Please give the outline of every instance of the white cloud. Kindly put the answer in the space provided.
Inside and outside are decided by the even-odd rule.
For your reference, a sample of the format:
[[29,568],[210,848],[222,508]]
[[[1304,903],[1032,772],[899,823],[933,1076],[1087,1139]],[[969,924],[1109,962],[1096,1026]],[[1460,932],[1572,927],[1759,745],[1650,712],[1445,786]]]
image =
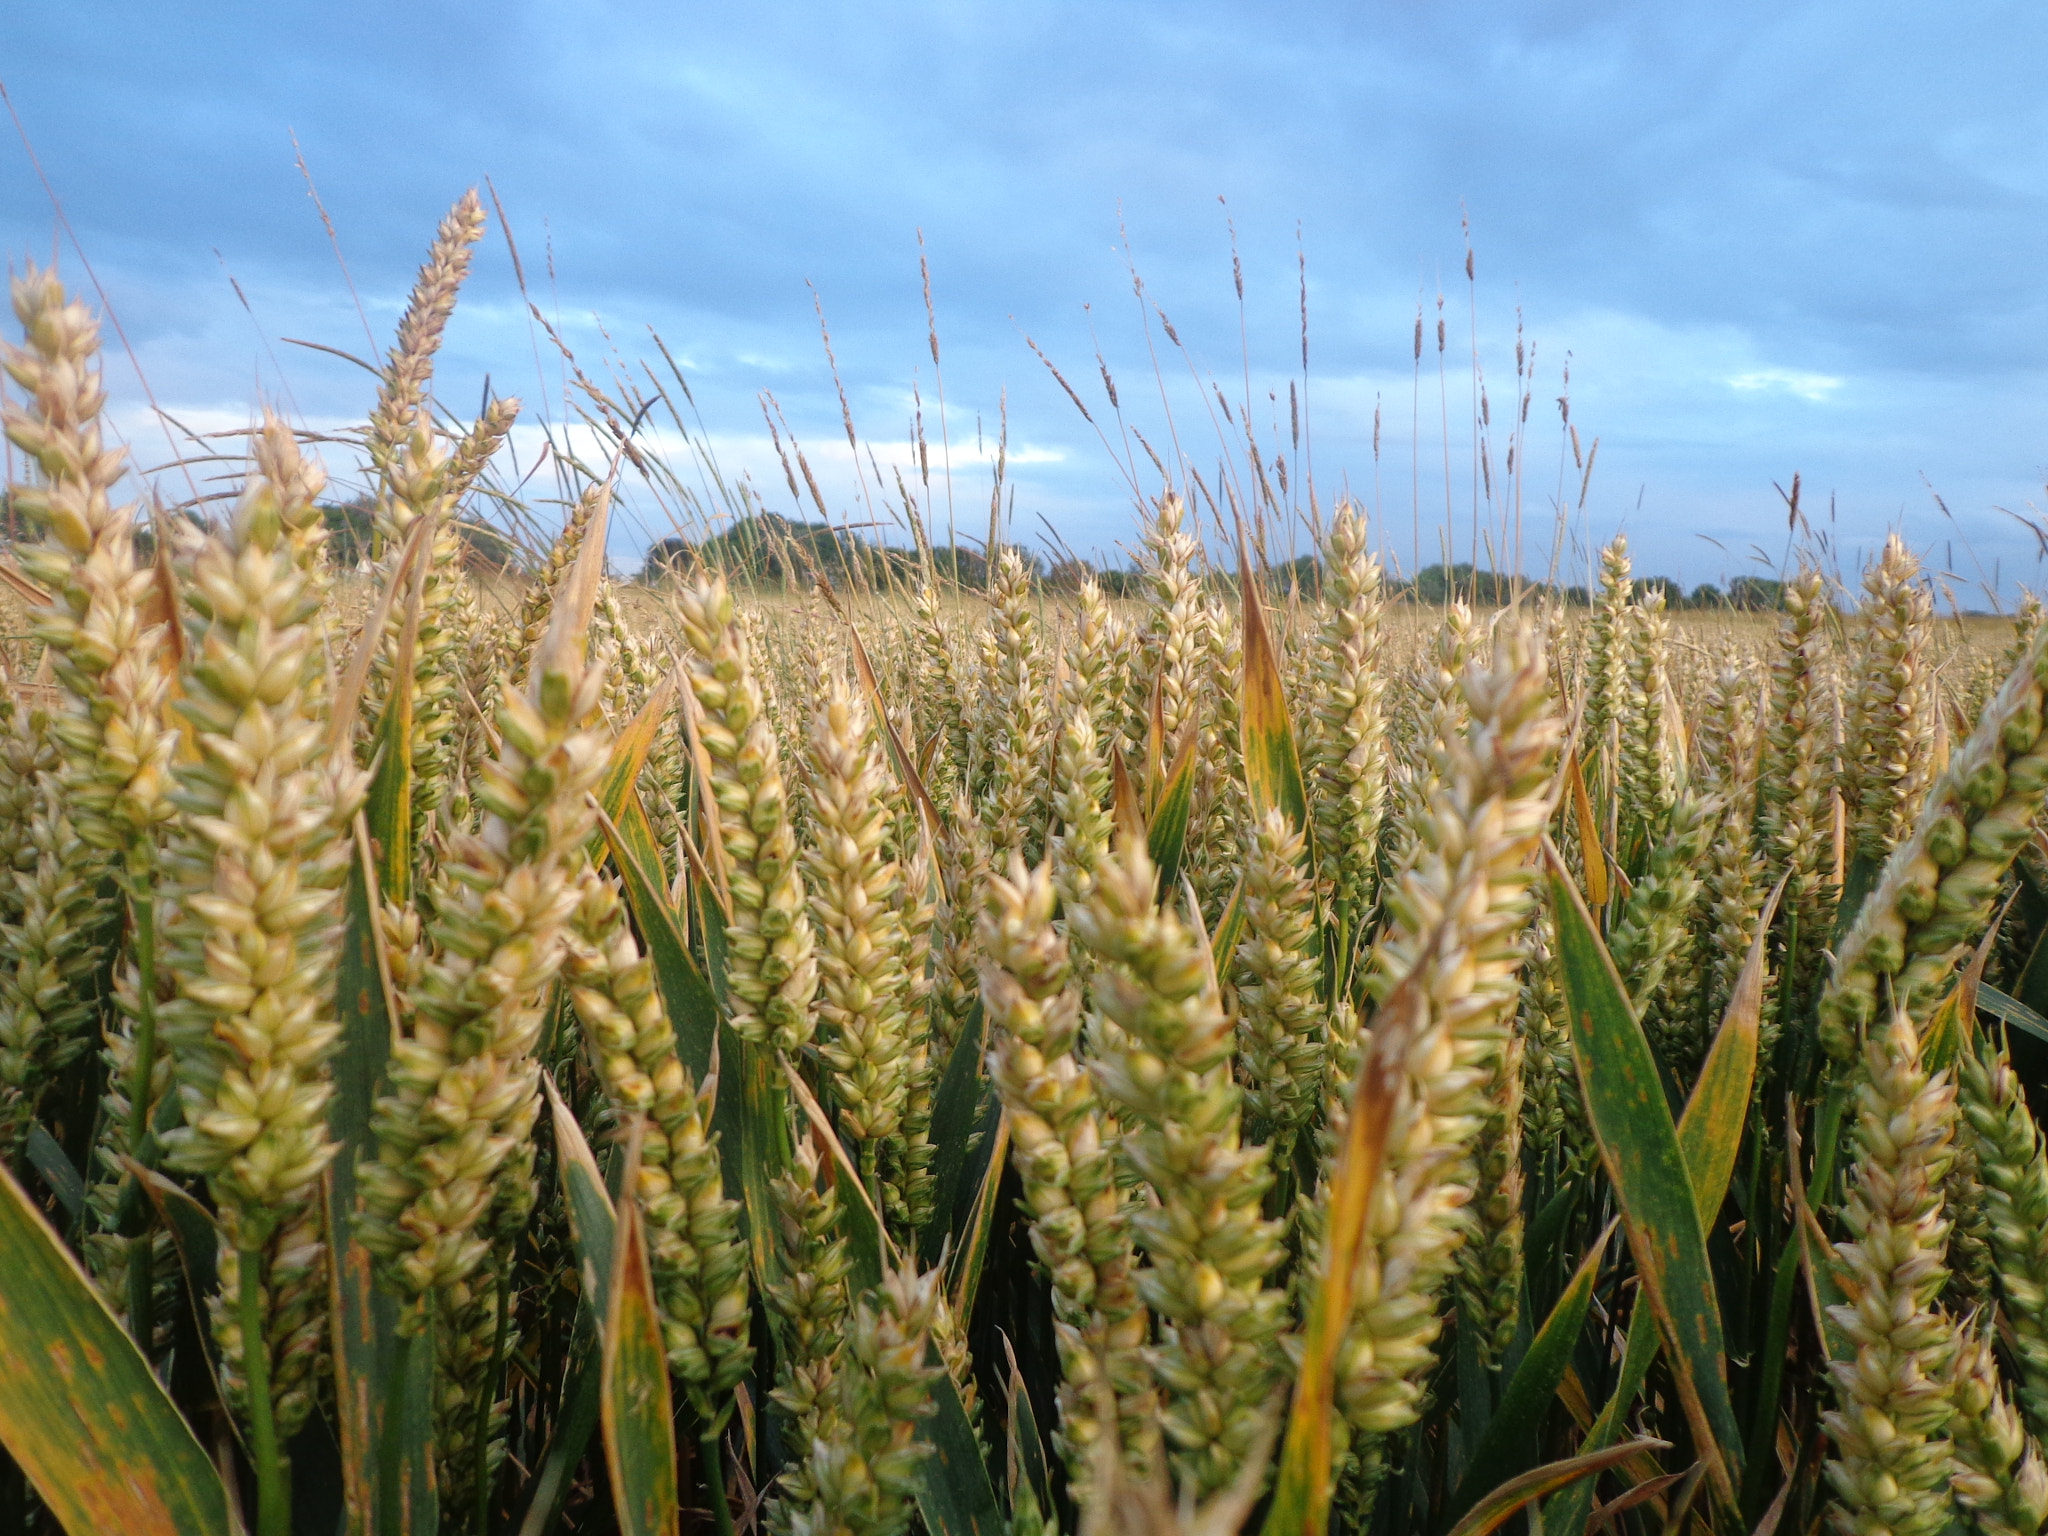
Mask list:
[[1824,402],[1843,386],[1844,380],[1838,376],[1795,370],[1770,368],[1750,371],[1732,376],[1726,382],[1730,388],[1744,392],[1784,392],[1815,403]]

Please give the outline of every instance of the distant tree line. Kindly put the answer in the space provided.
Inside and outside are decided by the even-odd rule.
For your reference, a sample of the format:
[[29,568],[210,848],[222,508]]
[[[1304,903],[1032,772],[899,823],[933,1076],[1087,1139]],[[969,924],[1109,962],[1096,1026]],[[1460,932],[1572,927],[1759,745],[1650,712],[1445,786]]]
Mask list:
[[[367,496],[345,502],[319,504],[328,537],[327,554],[332,565],[345,570],[355,568],[373,557],[373,504]],[[521,569],[525,562],[518,544],[503,532],[487,525],[465,520],[456,524],[464,568],[477,575]],[[10,497],[0,490],[0,546],[11,547],[35,536],[36,529],[14,506]],[[146,512],[139,517],[134,535],[137,558],[146,562],[155,558],[156,529]],[[189,507],[166,514],[203,531],[209,520]]]
[[[375,556],[373,502],[365,495],[344,503],[320,505],[328,536],[329,561],[344,569],[354,569]],[[456,524],[464,568],[477,575],[519,570],[525,563],[517,543],[502,531],[480,523],[462,520]]]
[[[1513,600],[1517,594],[1556,597],[1569,606],[1588,606],[1590,599],[1587,587],[1521,578],[1461,563],[1447,567],[1440,564],[1424,567],[1411,581],[1390,581],[1389,588],[1416,601],[1438,605],[1455,597],[1483,605],[1501,605]],[[1697,584],[1689,593],[1673,578],[1653,575],[1635,577],[1635,589],[1639,597],[1661,592],[1667,610],[1707,609],[1774,610],[1780,605],[1781,581],[1744,576],[1733,579],[1726,589],[1712,583]]]
[[[1583,607],[1589,604],[1588,588],[1501,573],[1466,563],[1426,565],[1412,579],[1386,575],[1383,589],[1394,598],[1437,606],[1454,599],[1485,606],[1502,606],[1518,598],[1555,598],[1568,606]],[[1667,610],[1707,609],[1776,610],[1782,583],[1769,579],[1738,577],[1725,589],[1711,583],[1695,586],[1689,593],[1671,577],[1649,576],[1634,579],[1637,593],[1662,592]],[[1318,595],[1321,573],[1320,562],[1312,555],[1272,567],[1266,582],[1276,591],[1296,590],[1306,598]]]
[[[846,529],[766,512],[745,517],[701,542],[671,535],[648,549],[639,579],[651,585],[673,580],[704,564],[737,579],[760,585],[807,586],[820,574],[837,586],[888,586],[921,580],[921,560],[916,550],[873,543]],[[1458,563],[1426,566],[1410,580],[1389,576],[1385,587],[1394,598],[1438,605],[1455,598],[1485,606],[1500,606],[1519,596],[1555,596],[1570,606],[1586,606],[1589,594],[1584,586],[1552,584]],[[1662,591],[1668,609],[1772,610],[1778,607],[1782,583],[1767,578],[1737,577],[1725,589],[1709,582],[1687,590],[1669,577],[1637,577],[1638,592]],[[1145,574],[1131,569],[1097,567],[1071,553],[1049,563],[1026,551],[1043,585],[1052,590],[1076,590],[1091,576],[1109,597],[1132,597],[1143,592]],[[939,545],[931,550],[933,573],[941,580],[974,589],[986,585],[988,563],[980,551]],[[1266,581],[1278,593],[1292,589],[1311,599],[1319,592],[1321,572],[1317,557],[1306,555],[1271,568]],[[1234,576],[1220,571],[1209,579],[1223,589],[1235,589]]]
[[[650,585],[672,580],[703,563],[754,585],[808,587],[819,574],[841,587],[888,586],[922,580],[922,563],[916,550],[873,543],[848,530],[765,512],[744,517],[701,542],[671,535],[647,550],[638,579]],[[1588,604],[1586,587],[1535,581],[1456,562],[1426,566],[1410,580],[1388,576],[1385,588],[1391,597],[1436,605],[1455,598],[1485,606],[1500,606],[1519,596],[1556,596],[1571,607]],[[1668,609],[1774,610],[1780,605],[1781,581],[1742,575],[1722,587],[1707,582],[1686,591],[1670,577],[1637,577],[1637,591],[1662,590]],[[1109,597],[1139,597],[1147,580],[1140,570],[1097,566],[1071,553],[1049,562],[1029,551],[1019,550],[1047,589],[1073,591],[1092,577]],[[373,504],[366,495],[322,506],[331,561],[341,569],[353,569],[373,557]],[[519,570],[528,563],[513,538],[488,525],[466,521],[457,524],[466,568],[477,574]],[[957,545],[931,548],[932,573],[941,581],[974,590],[987,585],[988,563],[982,552]],[[1312,598],[1319,592],[1321,569],[1317,557],[1308,555],[1269,568],[1268,588]],[[0,543],[12,545],[34,533],[4,493],[0,493]],[[154,552],[153,530],[145,523],[137,533],[138,555],[149,560]],[[1221,589],[1235,590],[1234,575],[1219,571],[1208,578]]]
[[[828,523],[799,521],[770,511],[746,516],[700,542],[673,535],[657,541],[648,549],[639,578],[650,586],[684,576],[700,565],[713,567],[740,581],[773,586],[808,586],[820,575],[839,587],[886,586],[920,578],[920,558],[915,550],[877,544]],[[987,585],[988,562],[981,552],[948,544],[930,550],[934,573],[942,580],[969,588]],[[1026,551],[1025,555],[1041,576],[1047,575],[1043,563]]]

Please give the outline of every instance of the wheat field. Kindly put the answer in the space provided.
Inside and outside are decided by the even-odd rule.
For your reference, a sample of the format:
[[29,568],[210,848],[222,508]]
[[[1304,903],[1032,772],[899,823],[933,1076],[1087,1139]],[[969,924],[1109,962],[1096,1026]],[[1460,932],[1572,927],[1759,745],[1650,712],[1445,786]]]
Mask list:
[[470,1533],[761,1531],[819,1536],[1170,1532],[1437,1536],[2034,1534],[2048,1515],[2048,1166],[2029,1097],[2048,1083],[2048,631],[2031,601],[2014,620],[1937,619],[1931,583],[1899,540],[1846,582],[1799,564],[1763,612],[1672,610],[1615,539],[1583,604],[1542,583],[1426,602],[1383,570],[1358,506],[1317,507],[1307,562],[1215,561],[1191,489],[1162,474],[1128,580],[1068,579],[994,537],[971,580],[919,530],[911,549],[833,567],[791,542],[775,570],[686,544],[642,586],[605,571],[616,477],[590,473],[537,558],[480,571],[464,533],[520,407],[503,400],[455,431],[433,407],[433,361],[484,218],[472,195],[441,226],[351,449],[367,468],[360,561],[340,561],[320,457],[270,414],[238,450],[236,498],[204,519],[151,516],[103,432],[97,320],[48,270],[14,280],[5,433],[18,454],[0,662],[0,1532]]

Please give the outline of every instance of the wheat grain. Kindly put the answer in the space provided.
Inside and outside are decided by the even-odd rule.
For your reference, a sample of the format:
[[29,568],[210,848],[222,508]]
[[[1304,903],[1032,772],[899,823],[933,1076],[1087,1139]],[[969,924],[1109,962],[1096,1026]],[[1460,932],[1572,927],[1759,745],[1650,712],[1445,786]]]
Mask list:
[[2018,1399],[2034,1434],[2048,1433],[2048,1164],[2041,1137],[2009,1059],[1986,1043],[1959,1056],[1959,1098],[1963,1138],[1973,1152],[1983,1189],[1989,1239],[2003,1314],[2012,1331],[2012,1347],[2019,1369]]
[[632,935],[618,888],[612,881],[586,868],[579,900],[568,924],[570,943],[562,972],[592,1055],[616,1110],[622,1117],[645,1116],[634,1193],[645,1216],[650,1261],[670,1369],[680,1379],[699,1422],[715,1433],[731,1410],[730,1395],[751,1364],[747,1251],[739,1236],[739,1204],[725,1196],[717,1139],[710,1129],[716,1082],[698,1088],[678,1056],[673,1026],[663,1007],[652,968]]
[[328,753],[326,663],[319,630],[325,534],[315,500],[325,477],[300,457],[290,430],[273,416],[256,436],[252,478],[227,531],[208,539],[191,560],[184,591],[193,619],[179,712],[187,722],[194,760],[178,768],[177,819],[166,841],[162,865],[172,903],[164,951],[178,994],[161,1008],[162,1031],[174,1058],[184,1124],[164,1139],[171,1165],[207,1176],[228,1255],[214,1319],[231,1396],[240,1408],[246,1350],[239,1286],[262,1289],[268,1384],[281,1437],[290,1437],[307,1413],[324,1320],[318,1180],[334,1153],[325,1110],[332,1090],[327,1064],[340,1035],[333,993],[341,891],[350,851],[343,834],[364,787],[352,761]]
[[438,1292],[458,1292],[475,1274],[496,1234],[520,1230],[533,1199],[531,1131],[537,1114],[538,1068],[533,1055],[544,1016],[544,992],[562,965],[564,926],[580,895],[572,870],[593,827],[588,797],[604,764],[604,741],[588,727],[603,679],[581,656],[583,616],[563,611],[537,655],[527,690],[507,696],[498,716],[502,747],[475,792],[484,817],[479,831],[452,838],[405,997],[406,1033],[393,1045],[389,1092],[378,1101],[374,1122],[378,1150],[357,1171],[365,1202],[360,1238],[379,1259],[382,1275],[408,1300],[411,1323]]

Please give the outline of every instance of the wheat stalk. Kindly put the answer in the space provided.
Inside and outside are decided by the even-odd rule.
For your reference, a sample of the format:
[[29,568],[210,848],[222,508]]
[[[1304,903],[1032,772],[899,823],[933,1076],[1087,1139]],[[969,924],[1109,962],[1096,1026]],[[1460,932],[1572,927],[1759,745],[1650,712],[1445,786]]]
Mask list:
[[1415,1031],[1400,1066],[1402,1085],[1388,1130],[1385,1168],[1374,1190],[1354,1288],[1354,1306],[1337,1359],[1337,1402],[1352,1435],[1382,1436],[1407,1427],[1417,1416],[1441,1323],[1436,1301],[1469,1229],[1473,1143],[1487,1120],[1519,989],[1534,851],[1548,817],[1560,728],[1548,695],[1543,658],[1526,634],[1510,629],[1497,636],[1493,661],[1469,665],[1458,684],[1471,723],[1439,744],[1438,785],[1417,836],[1416,855],[1389,895],[1390,925],[1374,954],[1372,988],[1380,998],[1405,981],[1425,1000],[1426,1023]]
[[1933,1536],[1951,1519],[1949,1424],[1953,1410],[1948,1382],[1957,1348],[1953,1325],[1935,1303],[1947,1276],[1942,1261],[1948,1230],[1939,1189],[1948,1164],[1955,1113],[1953,1087],[1922,1069],[1918,1037],[1903,1011],[1867,1044],[1857,1096],[1856,1153],[1840,1218],[1851,1236],[1835,1245],[1835,1270],[1845,1301],[1831,1312],[1856,1354],[1831,1366],[1837,1407],[1823,1419],[1836,1451],[1826,1473],[1840,1503],[1832,1515],[1839,1530],[1856,1536],[1883,1531],[1906,1536]]
[[582,655],[584,616],[563,610],[536,657],[527,688],[507,696],[498,713],[501,749],[476,788],[482,827],[453,837],[434,889],[420,957],[406,966],[405,1033],[393,1046],[389,1090],[375,1111],[376,1153],[357,1170],[365,1206],[360,1235],[407,1306],[412,1327],[437,1296],[458,1304],[496,1235],[522,1228],[533,1198],[531,1135],[538,1108],[538,1044],[545,992],[563,963],[564,927],[580,895],[574,872],[594,823],[588,799],[605,762],[605,741],[587,726],[597,707],[603,677]]
[[1231,1072],[1233,1036],[1205,941],[1156,898],[1157,871],[1141,840],[1127,835],[1103,868],[1088,905],[1068,915],[1072,930],[1097,959],[1090,999],[1102,1019],[1094,1040],[1098,1083],[1123,1124],[1120,1155],[1156,1198],[1130,1217],[1148,1261],[1137,1276],[1138,1291],[1160,1323],[1160,1341],[1149,1355],[1162,1392],[1161,1423],[1181,1486],[1207,1494],[1233,1482],[1251,1445],[1279,1365],[1272,1347],[1286,1326],[1285,1294],[1264,1284],[1281,1259],[1279,1224],[1263,1219],[1260,1205],[1270,1181],[1266,1149],[1240,1144],[1240,1092]]
[[715,1437],[731,1410],[730,1394],[751,1365],[748,1258],[739,1230],[740,1205],[725,1196],[717,1138],[710,1128],[716,1083],[696,1084],[677,1054],[674,1029],[662,1004],[653,970],[633,936],[616,883],[586,867],[576,908],[570,918],[563,976],[601,1080],[620,1117],[644,1116],[634,1192],[645,1218],[650,1260],[670,1369],[679,1378],[706,1436]]
[[1387,765],[1379,633],[1382,621],[1381,569],[1368,550],[1366,519],[1358,506],[1345,500],[1334,510],[1324,545],[1326,612],[1319,629],[1312,668],[1314,707],[1307,720],[1305,766],[1314,784],[1316,840],[1335,908],[1354,929],[1363,921],[1377,884],[1376,858],[1385,806]]
[[992,878],[981,926],[982,995],[991,1029],[989,1071],[1010,1118],[1014,1163],[1023,1182],[1034,1250],[1050,1278],[1061,1365],[1059,1432],[1072,1479],[1085,1488],[1093,1469],[1095,1439],[1103,1426],[1096,1399],[1098,1383],[1108,1382],[1125,1453],[1139,1455],[1154,1403],[1150,1370],[1143,1354],[1149,1314],[1137,1291],[1129,1208],[1115,1180],[1114,1138],[1107,1136],[1097,1083],[1079,1054],[1082,1001],[1073,977],[1066,939],[1053,924],[1055,886],[1045,867],[1027,870],[1018,858],[1006,876]]
[[1919,582],[1919,564],[1895,533],[1863,577],[1865,598],[1859,609],[1861,647],[1849,704],[1849,724],[1842,766],[1842,793],[1850,814],[1850,832],[1857,855],[1881,862],[1910,829],[1912,812],[1931,778],[1934,720],[1927,652],[1932,619],[1932,596]]
[[885,779],[866,707],[835,670],[824,679],[813,718],[810,760],[816,835],[805,864],[818,936],[820,1055],[830,1070],[844,1135],[854,1143],[871,1197],[880,1198],[878,1163],[882,1146],[900,1136],[918,1036],[910,1007],[906,936],[901,916],[903,881],[897,862],[884,856],[889,827]]
[[1894,849],[1877,883],[1836,949],[1836,960],[1818,1004],[1821,1041],[1836,1062],[1853,1060],[1858,1035],[1876,1014],[1881,981],[1887,980],[1899,1007],[1920,1018],[1951,976],[1958,959],[1987,922],[2002,881],[2048,795],[2048,741],[2043,740],[2042,672],[2048,671],[2048,639],[2038,633],[1926,796],[1909,837]]

